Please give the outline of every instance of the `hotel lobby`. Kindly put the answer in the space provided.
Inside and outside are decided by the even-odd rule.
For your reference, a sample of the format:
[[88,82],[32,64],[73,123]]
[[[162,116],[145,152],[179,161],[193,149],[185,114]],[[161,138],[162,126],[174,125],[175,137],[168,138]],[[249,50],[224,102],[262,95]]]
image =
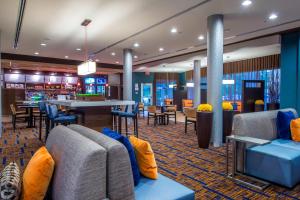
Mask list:
[[300,0],[163,0],[64,0],[39,1],[35,0],[1,0],[0,5],[0,72],[1,79],[0,102],[0,200],[83,200],[146,200],[241,199],[246,200],[283,199],[300,199],[300,109],[299,97],[300,93]]

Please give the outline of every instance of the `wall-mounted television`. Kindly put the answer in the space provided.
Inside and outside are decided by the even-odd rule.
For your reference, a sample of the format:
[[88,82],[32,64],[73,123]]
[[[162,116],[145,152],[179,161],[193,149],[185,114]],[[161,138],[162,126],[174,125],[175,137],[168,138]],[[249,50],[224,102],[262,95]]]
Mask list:
[[102,77],[101,78],[97,78],[96,81],[97,84],[106,84],[107,83],[107,79]]
[[85,78],[85,82],[84,80],[85,84],[94,84],[95,82],[95,78]]

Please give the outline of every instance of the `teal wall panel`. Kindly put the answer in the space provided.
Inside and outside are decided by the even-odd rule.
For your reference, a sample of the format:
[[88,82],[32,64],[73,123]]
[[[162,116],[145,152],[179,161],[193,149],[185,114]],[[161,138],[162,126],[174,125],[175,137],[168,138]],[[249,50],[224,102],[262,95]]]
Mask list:
[[300,56],[299,52],[300,42],[300,36],[299,32],[294,32],[292,33],[283,34],[281,40],[281,60],[280,58],[281,64],[280,63],[281,72],[280,105],[281,108],[296,108],[299,114],[300,108],[299,96],[300,94],[300,84],[299,80],[300,76]]
[[[153,83],[154,81],[154,73],[149,73],[151,74],[147,75],[143,72],[134,72],[132,78],[133,76],[133,90],[132,92],[133,100],[137,102],[141,102],[141,83]],[[138,84],[138,91],[135,91],[135,84]]]

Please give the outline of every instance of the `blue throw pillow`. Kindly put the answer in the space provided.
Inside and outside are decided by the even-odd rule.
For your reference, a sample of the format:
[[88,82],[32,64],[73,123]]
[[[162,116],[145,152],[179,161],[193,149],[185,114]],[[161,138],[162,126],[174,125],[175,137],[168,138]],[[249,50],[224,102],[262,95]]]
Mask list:
[[134,183],[135,186],[138,185],[138,184],[140,180],[140,173],[135,154],[134,150],[130,142],[127,137],[125,137],[122,135],[108,128],[103,128],[102,133],[109,137],[110,137],[118,141],[123,144],[126,148],[128,152],[131,164],[132,171],[133,175]]
[[291,139],[291,135],[290,124],[291,120],[295,119],[296,118],[293,112],[291,111],[284,112],[280,111],[279,111],[277,115],[276,126],[277,124],[277,137],[283,139]]

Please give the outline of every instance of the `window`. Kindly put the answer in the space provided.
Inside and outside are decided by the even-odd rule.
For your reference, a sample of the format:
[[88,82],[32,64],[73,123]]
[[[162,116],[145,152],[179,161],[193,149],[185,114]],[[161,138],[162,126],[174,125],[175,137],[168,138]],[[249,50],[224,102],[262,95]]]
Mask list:
[[156,105],[163,105],[164,103],[164,99],[173,99],[173,85],[177,84],[176,83],[176,81],[172,80],[167,82],[166,80],[158,80],[156,83]]

